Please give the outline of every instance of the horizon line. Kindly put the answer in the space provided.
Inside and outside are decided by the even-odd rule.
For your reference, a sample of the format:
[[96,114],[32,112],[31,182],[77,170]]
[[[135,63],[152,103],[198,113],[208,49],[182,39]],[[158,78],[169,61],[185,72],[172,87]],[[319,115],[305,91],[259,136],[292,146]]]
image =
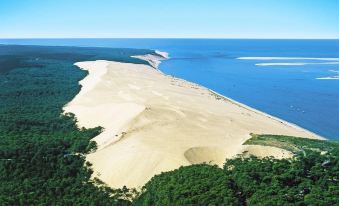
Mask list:
[[338,38],[250,38],[252,37],[246,38],[226,37],[8,37],[4,37],[6,38],[0,37],[1,40],[19,40],[40,39],[189,39],[201,39],[222,40],[228,40],[226,39],[233,40],[283,40],[339,40],[339,36]]

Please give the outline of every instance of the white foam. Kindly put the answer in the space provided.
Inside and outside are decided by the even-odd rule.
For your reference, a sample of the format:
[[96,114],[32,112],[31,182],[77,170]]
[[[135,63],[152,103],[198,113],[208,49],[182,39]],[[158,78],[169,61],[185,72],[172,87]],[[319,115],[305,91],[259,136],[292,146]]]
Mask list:
[[322,58],[306,57],[239,57],[236,59],[243,60],[313,60],[330,61],[339,61],[339,58]]
[[306,63],[259,63],[254,65],[258,66],[300,66],[308,64]]
[[330,62],[314,63],[299,62],[296,62],[292,63],[258,63],[254,65],[259,66],[295,66],[312,65],[335,65],[339,64],[339,62]]
[[339,80],[339,76],[333,76],[331,77],[323,77],[317,78],[315,79],[322,80]]
[[157,50],[155,50],[155,54],[156,53],[166,59],[169,59],[169,53]]

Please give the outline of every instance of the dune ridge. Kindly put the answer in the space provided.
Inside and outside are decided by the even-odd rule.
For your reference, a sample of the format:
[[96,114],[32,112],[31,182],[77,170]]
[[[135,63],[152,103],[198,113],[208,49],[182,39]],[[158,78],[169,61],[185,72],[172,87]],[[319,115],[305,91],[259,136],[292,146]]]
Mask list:
[[[78,119],[78,126],[90,127],[101,126],[105,128],[104,132],[92,139],[98,143],[98,150],[88,155],[86,159],[93,164],[94,175],[112,187],[117,188],[124,186],[140,188],[153,176],[162,172],[172,170],[182,166],[205,162],[221,166],[226,158],[230,158],[243,152],[257,154],[262,156],[269,155],[280,157],[288,155],[282,150],[275,148],[241,145],[250,137],[250,133],[264,134],[279,134],[313,138],[322,138],[315,134],[289,123],[256,110],[222,96],[208,89],[193,83],[166,75],[148,65],[144,65],[100,60],[101,61],[79,62],[75,64],[90,73],[81,83],[82,90],[71,102],[64,107],[65,112],[73,112]],[[146,57],[153,59],[152,55]],[[159,61],[158,57],[154,57]]]

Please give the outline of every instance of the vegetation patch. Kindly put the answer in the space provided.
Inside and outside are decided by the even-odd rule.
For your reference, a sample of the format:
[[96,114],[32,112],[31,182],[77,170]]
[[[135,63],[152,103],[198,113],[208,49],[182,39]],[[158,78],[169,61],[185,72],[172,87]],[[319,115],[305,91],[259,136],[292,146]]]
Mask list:
[[262,205],[266,206],[277,205],[285,206],[286,205],[298,205],[302,206],[311,205],[337,205],[339,201],[339,143],[335,141],[319,140],[315,140],[296,137],[277,135],[252,135],[252,138],[248,140],[245,144],[252,145],[260,145],[276,147],[290,151],[294,153],[295,157],[291,159],[275,159],[272,157],[260,158],[253,156],[246,157],[241,155],[233,159],[226,160],[222,169],[215,166],[205,164],[201,164],[183,167],[173,171],[163,173],[152,178],[144,187],[142,192],[134,201],[134,205],[247,205]]
[[163,173],[152,178],[144,187],[140,196],[135,199],[134,204],[137,205],[228,205],[254,205],[269,206],[274,205],[283,206],[288,205],[293,206],[320,205],[324,206],[331,205],[337,205],[339,201],[339,156],[330,153],[322,154],[312,150],[304,150],[308,154],[297,153],[295,157],[291,159],[258,158],[254,156],[247,157],[239,156],[233,159],[226,160],[223,168],[204,164],[188,166],[169,172]]
[[304,138],[298,137],[279,135],[262,134],[262,135],[255,134],[251,134],[252,137],[243,144],[248,145],[255,145],[270,146],[279,148],[284,149],[291,152],[296,154],[301,152],[305,153],[306,150],[311,150],[321,152],[329,152],[338,155],[339,153],[339,142],[337,141],[321,140]]

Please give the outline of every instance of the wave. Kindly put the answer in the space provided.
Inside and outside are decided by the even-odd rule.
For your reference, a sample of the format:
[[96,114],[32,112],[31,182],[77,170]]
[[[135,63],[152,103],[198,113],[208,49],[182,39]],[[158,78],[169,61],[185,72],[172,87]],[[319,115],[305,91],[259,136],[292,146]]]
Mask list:
[[295,66],[312,65],[335,65],[339,64],[339,62],[331,62],[315,63],[298,62],[294,62],[296,63],[258,63],[254,65],[259,66]]
[[339,61],[339,58],[323,58],[307,57],[239,57],[236,59],[243,60],[313,60],[330,61]]
[[339,76],[332,76],[330,77],[323,77],[317,78],[315,79],[322,80],[339,80]]

